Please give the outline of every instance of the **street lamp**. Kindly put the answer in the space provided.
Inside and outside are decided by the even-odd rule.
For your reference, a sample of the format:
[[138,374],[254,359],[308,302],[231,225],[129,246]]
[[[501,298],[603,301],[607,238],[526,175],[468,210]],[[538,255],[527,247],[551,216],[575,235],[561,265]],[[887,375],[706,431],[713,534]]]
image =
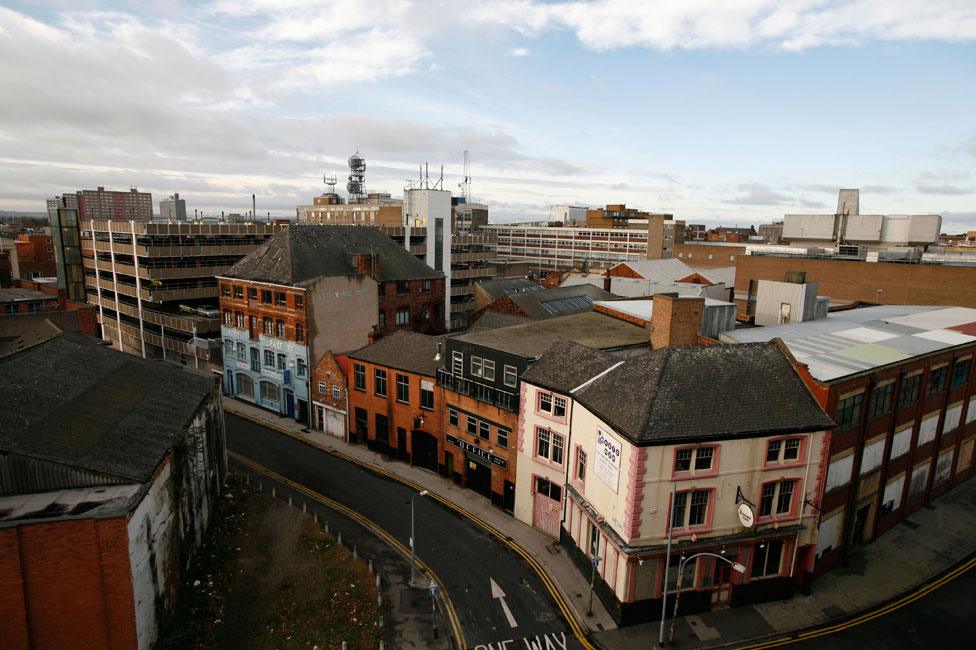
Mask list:
[[415,582],[416,564],[415,549],[414,500],[418,495],[422,497],[428,495],[428,490],[422,490],[422,491],[411,496],[410,502],[411,506],[411,522],[410,541],[411,557],[411,574],[410,585],[414,586]]
[[[669,634],[668,643],[669,646],[673,645],[674,634],[683,578],[683,571],[687,562],[703,556],[710,556],[728,563],[737,573],[744,574],[746,570],[745,566],[729,559],[723,555],[707,552],[701,552],[690,556],[681,558],[678,567],[678,573],[676,587],[675,602]],[[665,590],[666,592],[667,577],[665,575]]]

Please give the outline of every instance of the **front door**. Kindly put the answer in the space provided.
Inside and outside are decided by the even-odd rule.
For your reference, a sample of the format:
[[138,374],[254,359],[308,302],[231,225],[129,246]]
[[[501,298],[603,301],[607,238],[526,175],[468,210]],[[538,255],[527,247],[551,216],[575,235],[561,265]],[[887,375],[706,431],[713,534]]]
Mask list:
[[324,431],[329,434],[340,438],[344,438],[344,419],[342,414],[331,410],[324,410],[324,423],[325,421]]
[[413,464],[423,467],[435,472],[438,470],[437,453],[437,442],[434,436],[422,430],[412,430],[412,460]]
[[716,606],[728,606],[730,603],[732,590],[731,573],[732,569],[730,565],[726,562],[718,560],[713,560],[714,567],[713,571],[713,588],[711,598],[713,608]]
[[294,394],[289,390],[285,390],[286,402],[286,412],[289,417],[294,418],[295,414],[295,407]]
[[864,543],[864,537],[865,529],[870,511],[870,504],[859,508],[856,512],[853,533],[853,542],[856,546]]
[[[548,487],[552,484],[537,476],[536,481],[536,489],[534,493],[533,514],[533,526],[554,538],[559,538],[559,529],[561,517],[561,503],[559,499],[553,499],[549,492]],[[548,489],[540,490],[540,483]]]
[[491,497],[491,469],[469,459],[466,459],[466,482],[465,486],[490,499]]

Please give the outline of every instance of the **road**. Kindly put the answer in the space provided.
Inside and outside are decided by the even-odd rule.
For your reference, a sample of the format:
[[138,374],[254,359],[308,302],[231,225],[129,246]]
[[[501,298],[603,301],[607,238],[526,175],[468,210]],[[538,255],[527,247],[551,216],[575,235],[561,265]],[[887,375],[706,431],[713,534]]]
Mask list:
[[[573,635],[560,610],[540,579],[515,551],[492,535],[431,500],[417,497],[415,501],[417,556],[428,564],[444,584],[453,603],[468,647],[474,650],[553,650],[583,647]],[[268,428],[228,413],[226,419],[229,449],[340,503],[367,517],[405,545],[409,545],[411,488],[391,479],[383,477]],[[492,579],[505,597],[493,597]]]
[[897,650],[913,648],[976,648],[976,600],[972,595],[976,590],[976,566],[958,577],[911,604],[885,615],[844,631],[789,645],[788,647],[803,650],[829,649],[834,650],[863,650],[867,648],[874,650]]

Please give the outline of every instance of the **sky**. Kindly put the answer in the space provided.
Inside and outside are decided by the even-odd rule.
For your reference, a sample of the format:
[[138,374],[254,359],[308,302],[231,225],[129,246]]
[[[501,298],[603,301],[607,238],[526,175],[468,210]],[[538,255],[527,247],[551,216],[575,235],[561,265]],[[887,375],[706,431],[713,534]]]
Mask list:
[[44,211],[44,198],[83,188],[151,190],[155,202],[178,191],[192,213],[245,212],[256,193],[259,215],[287,216],[325,190],[323,175],[347,176],[347,157],[357,150],[367,159],[367,190],[399,195],[423,162],[457,194],[464,151],[470,151],[472,199],[488,204],[492,221],[545,219],[554,204],[599,205],[614,203],[671,214],[688,222],[731,225],[767,222],[788,213],[832,213],[839,187],[860,187],[862,214],[941,213],[946,233],[976,228],[976,3],[971,0],[784,0],[598,0],[591,1],[485,0],[474,2],[431,0],[253,0],[104,2],[0,0],[0,210]]

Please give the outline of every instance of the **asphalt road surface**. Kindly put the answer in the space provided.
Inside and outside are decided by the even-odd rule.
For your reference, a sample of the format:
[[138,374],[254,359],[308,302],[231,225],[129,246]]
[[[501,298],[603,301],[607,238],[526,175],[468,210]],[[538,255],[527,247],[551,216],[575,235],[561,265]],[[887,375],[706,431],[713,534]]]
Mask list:
[[[415,498],[417,555],[430,566],[444,584],[453,603],[468,646],[471,650],[560,650],[581,647],[551,596],[533,570],[513,550],[493,536],[431,500]],[[409,546],[411,488],[320,451],[275,431],[228,413],[226,417],[228,448],[308,488],[343,504],[372,520],[405,545]],[[492,579],[505,596],[492,598]]]
[[788,646],[804,650],[826,649],[837,650],[895,650],[920,648],[943,649],[967,649],[976,648],[976,600],[973,596],[976,591],[976,567],[972,569],[911,604],[868,622],[846,630]]

